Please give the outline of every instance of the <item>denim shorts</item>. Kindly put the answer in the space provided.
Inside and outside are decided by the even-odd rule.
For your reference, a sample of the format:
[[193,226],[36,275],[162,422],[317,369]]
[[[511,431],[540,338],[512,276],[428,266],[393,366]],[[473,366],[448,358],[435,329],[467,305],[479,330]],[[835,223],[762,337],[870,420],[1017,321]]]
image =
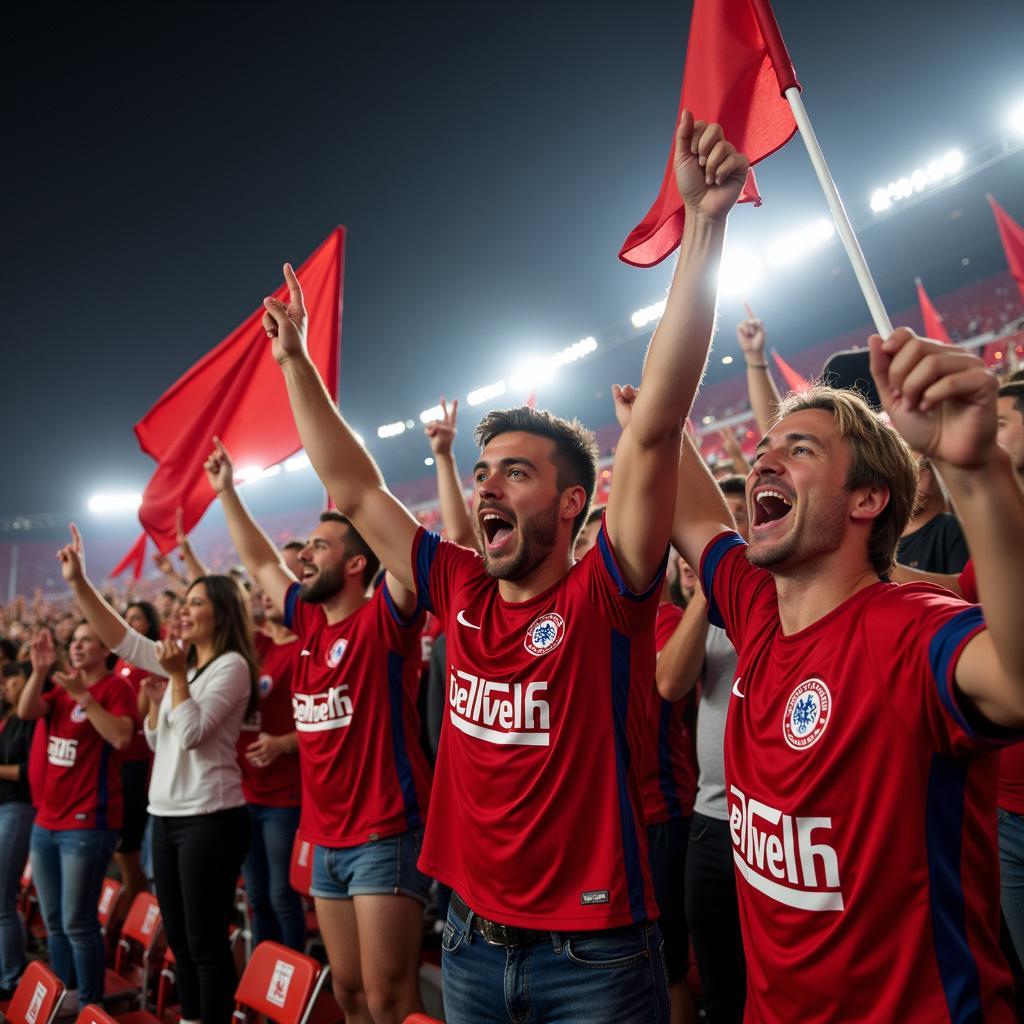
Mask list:
[[416,866],[425,830],[418,828],[393,836],[367,842],[354,847],[338,848],[315,845],[310,892],[312,896],[328,899],[349,899],[356,895],[403,894],[428,905],[431,879],[420,872]]

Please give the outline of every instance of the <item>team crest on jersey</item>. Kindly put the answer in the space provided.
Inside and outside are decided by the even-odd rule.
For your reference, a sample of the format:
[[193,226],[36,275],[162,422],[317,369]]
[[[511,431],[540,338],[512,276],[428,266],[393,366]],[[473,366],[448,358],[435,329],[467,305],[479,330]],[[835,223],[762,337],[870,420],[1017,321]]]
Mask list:
[[827,685],[819,678],[812,678],[803,682],[793,691],[786,705],[783,723],[783,733],[785,741],[792,749],[803,750],[813,746],[823,735],[831,716],[831,696]]
[[561,616],[552,612],[538,617],[529,627],[524,641],[524,645],[527,651],[535,656],[545,655],[559,646],[564,636],[565,630],[565,622]]
[[327,659],[327,663],[329,667],[336,667],[340,662],[346,650],[348,642],[346,638],[339,638],[331,647]]
[[258,690],[260,698],[265,698],[270,694],[273,689],[274,683],[273,677],[266,674],[260,676],[258,683]]
[[86,722],[88,717],[85,708],[81,705],[76,703],[74,707],[71,709],[70,716],[71,721],[80,724]]

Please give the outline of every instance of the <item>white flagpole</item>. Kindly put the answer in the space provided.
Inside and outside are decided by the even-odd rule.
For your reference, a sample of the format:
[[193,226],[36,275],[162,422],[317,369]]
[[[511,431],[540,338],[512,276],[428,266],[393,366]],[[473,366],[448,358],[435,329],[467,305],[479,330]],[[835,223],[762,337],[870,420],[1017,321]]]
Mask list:
[[827,165],[802,101],[799,88],[791,86],[785,90],[784,94],[791,107],[802,139],[829,206],[838,231],[869,309],[877,331],[884,338],[892,334],[893,328],[867,264],[859,243]]

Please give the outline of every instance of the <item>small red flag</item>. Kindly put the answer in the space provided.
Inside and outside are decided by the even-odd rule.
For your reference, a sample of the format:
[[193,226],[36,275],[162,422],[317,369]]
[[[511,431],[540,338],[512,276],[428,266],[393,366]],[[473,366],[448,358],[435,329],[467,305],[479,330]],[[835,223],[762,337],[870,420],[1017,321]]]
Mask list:
[[147,534],[143,532],[128,552],[109,574],[111,578],[116,578],[129,568],[133,569],[133,579],[136,581],[140,580],[143,573],[147,540]]
[[[138,517],[160,551],[166,554],[176,546],[176,511],[181,508],[186,533],[195,526],[214,497],[202,467],[212,448],[212,437],[217,434],[231,453],[237,472],[253,465],[264,470],[296,452],[301,447],[282,376],[262,326],[263,304],[174,384],[134,428],[142,449],[159,463],[144,493]],[[344,252],[344,228],[338,226],[297,271],[308,313],[307,348],[334,401],[337,397]],[[289,301],[285,284],[272,293],[282,302]]]
[[916,278],[918,298],[923,321],[925,337],[952,345],[952,340],[944,325],[943,319],[931,301],[924,288],[921,278]]
[[[698,119],[721,124],[726,138],[755,164],[783,146],[796,132],[796,122],[783,92],[789,87],[800,88],[768,0],[694,0],[677,124],[685,107]],[[677,248],[682,237],[684,213],[673,166],[675,131],[659,196],[642,221],[629,235],[619,253],[621,261],[645,268],[657,264]],[[750,171],[739,201],[761,203],[754,176]]]
[[811,383],[788,364],[776,350],[772,349],[771,353],[776,364],[786,383],[789,390],[797,394],[801,394],[809,389]]
[[1024,229],[1011,218],[996,201],[992,195],[987,195],[988,200],[992,208],[1006,256],[1010,272],[1017,284],[1024,299]]

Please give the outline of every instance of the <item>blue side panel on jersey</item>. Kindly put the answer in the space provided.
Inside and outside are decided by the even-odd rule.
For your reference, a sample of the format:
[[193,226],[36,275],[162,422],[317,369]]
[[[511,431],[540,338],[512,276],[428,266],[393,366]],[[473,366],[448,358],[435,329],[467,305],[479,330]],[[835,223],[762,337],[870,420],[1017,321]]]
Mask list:
[[441,539],[439,535],[425,530],[420,535],[416,550],[415,563],[417,599],[417,609],[424,609],[431,612],[435,612],[430,593],[430,571]]
[[668,549],[657,573],[652,581],[642,592],[636,593],[631,590],[622,576],[617,564],[608,539],[605,525],[602,523],[597,542],[604,565],[615,584],[620,595],[634,601],[639,602],[647,599],[655,589],[661,585],[668,559]]
[[291,628],[294,621],[296,606],[299,599],[300,584],[296,582],[289,586],[285,596],[283,622],[286,627]]
[[725,629],[725,623],[714,597],[713,580],[718,567],[723,557],[733,548],[737,546],[745,546],[743,539],[736,533],[727,533],[719,537],[705,554],[702,561],[701,570],[701,580],[702,588],[708,601],[708,618],[711,623]]
[[109,829],[108,819],[109,801],[109,779],[110,763],[112,747],[104,742],[100,757],[96,811],[95,816],[95,829]]
[[968,942],[965,920],[964,897],[960,872],[963,819],[968,763],[939,753],[934,754],[930,764],[926,809],[926,843],[929,878],[929,894],[933,939],[939,971],[952,1024],[979,1021],[983,1019],[978,968]]
[[418,801],[411,762],[406,744],[403,715],[403,682],[405,659],[399,654],[393,651],[388,651],[388,685],[393,753],[396,770],[405,809],[406,820],[410,829],[422,826],[423,818]]
[[636,816],[630,797],[627,781],[630,765],[630,751],[628,741],[627,720],[630,691],[631,646],[629,637],[612,629],[611,634],[611,680],[618,797],[624,862],[631,915],[635,922],[646,921],[647,913],[645,903],[640,841],[637,833]]
[[683,815],[673,771],[672,756],[672,740],[669,734],[669,727],[671,722],[672,702],[659,698],[661,705],[659,719],[658,750],[659,784],[666,803],[666,808],[670,818],[674,820],[681,819]]
[[395,605],[386,582],[386,578],[382,578],[381,588],[383,593],[386,605],[393,619],[401,628],[406,629],[412,626],[416,623],[419,612],[419,608],[415,608],[409,618],[403,618]]
[[929,648],[929,657],[934,680],[938,688],[939,695],[948,713],[969,736],[974,736],[973,731],[954,699],[951,675],[953,668],[953,657],[966,637],[985,622],[981,607],[976,605],[965,609],[944,623],[933,636]]

